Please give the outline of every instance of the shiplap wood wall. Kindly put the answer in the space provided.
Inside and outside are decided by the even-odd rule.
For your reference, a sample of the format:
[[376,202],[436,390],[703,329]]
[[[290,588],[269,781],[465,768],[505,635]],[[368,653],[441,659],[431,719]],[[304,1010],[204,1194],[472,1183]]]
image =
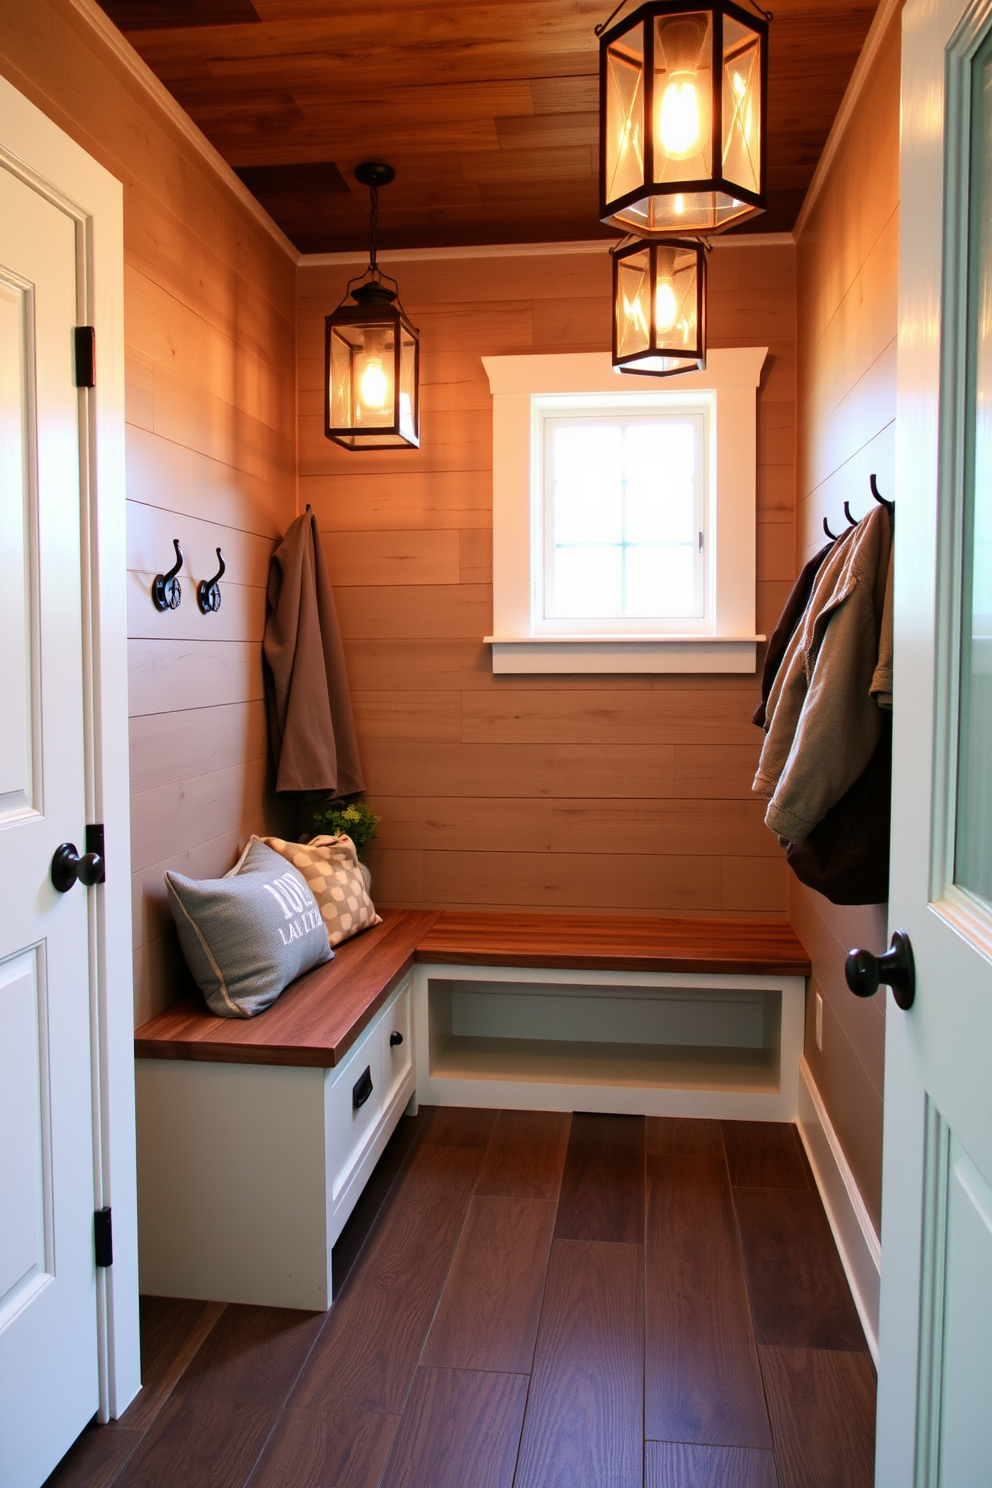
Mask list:
[[[369,851],[376,898],[385,904],[705,915],[784,915],[787,895],[785,862],[749,791],[762,737],[750,722],[758,687],[754,676],[651,676],[493,677],[483,636],[491,632],[492,403],[481,359],[486,354],[603,350],[610,342],[610,268],[606,252],[414,261],[391,265],[422,345],[422,446],[420,450],[350,454],[324,439],[321,407],[323,316],[337,305],[352,267],[304,264],[299,277],[300,501],[312,503],[323,533],[340,615],[370,802],[382,817],[379,842]],[[795,311],[793,246],[719,247],[710,257],[710,338],[713,345],[769,345],[758,412],[758,629],[773,627],[795,571]]]
[[[125,302],[132,828],[136,1021],[141,1021],[174,999],[188,985],[164,897],[165,867],[204,877],[227,871],[247,833],[276,819],[266,791],[266,752],[260,665],[266,570],[274,539],[294,517],[296,500],[295,263],[242,204],[225,177],[197,154],[167,114],[131,74],[82,8],[62,0],[0,0],[0,71],[124,183]],[[176,613],[158,614],[149,597],[153,576],[171,563],[174,536],[186,552],[182,605]],[[215,573],[218,545],[228,561],[220,613],[204,618],[196,606],[196,582]]]
[[[886,32],[824,183],[797,243],[798,381],[798,537],[801,562],[823,545],[823,516],[835,532],[844,526],[843,501],[860,517],[872,504],[867,477],[876,472],[882,494],[893,495],[897,312],[897,272],[899,216],[899,114],[900,16],[898,12]],[[839,907],[791,880],[789,916],[813,960],[805,1054],[876,1228],[880,1223],[885,999],[852,998],[842,973],[847,950],[855,944],[881,950],[886,943],[886,906]],[[816,1047],[814,1023],[816,991],[824,1000],[823,1052]]]

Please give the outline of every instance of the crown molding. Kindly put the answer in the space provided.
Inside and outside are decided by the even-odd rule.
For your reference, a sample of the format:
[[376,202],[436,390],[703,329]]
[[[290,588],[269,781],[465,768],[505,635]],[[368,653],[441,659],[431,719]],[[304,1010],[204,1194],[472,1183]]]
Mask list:
[[[605,257],[618,239],[600,239],[556,242],[467,245],[463,246],[379,249],[377,255],[378,261],[400,263],[470,259],[492,259],[579,255],[600,253]],[[795,241],[792,232],[736,235],[712,238],[711,245],[715,250],[736,247],[772,247],[793,246]],[[300,254],[299,261],[300,268],[339,267],[363,264],[368,260],[368,250],[355,250],[332,253]]]
[[880,0],[878,7],[831,128],[793,230],[793,235],[798,242],[821,193],[833,163],[842,143],[857,104],[867,85],[870,72],[889,26],[902,9],[906,0]]
[[295,246],[244,185],[241,180],[105,13],[93,0],[68,0],[72,7],[86,24],[97,34],[145,94],[167,118],[186,143],[237,200],[239,205],[286,255],[294,265],[299,263],[300,255]]

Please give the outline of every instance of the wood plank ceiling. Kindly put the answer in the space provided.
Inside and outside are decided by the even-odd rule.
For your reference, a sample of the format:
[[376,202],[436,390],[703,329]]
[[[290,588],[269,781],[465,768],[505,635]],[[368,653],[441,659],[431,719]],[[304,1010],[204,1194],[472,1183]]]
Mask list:
[[[352,176],[358,161],[379,158],[395,165],[397,178],[380,199],[380,245],[388,247],[569,240],[615,235],[598,224],[598,46],[593,29],[611,10],[610,0],[454,0],[427,5],[415,0],[295,0],[102,0],[103,8],[298,247],[306,253],[361,248],[368,242],[368,195]],[[789,230],[794,222],[873,15],[878,0],[772,0],[769,101],[769,209],[744,227],[753,232]]]

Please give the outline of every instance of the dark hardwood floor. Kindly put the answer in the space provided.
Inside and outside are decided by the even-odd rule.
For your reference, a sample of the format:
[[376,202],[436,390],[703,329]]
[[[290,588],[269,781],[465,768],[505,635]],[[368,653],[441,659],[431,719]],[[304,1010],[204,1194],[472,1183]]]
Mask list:
[[119,1423],[88,1429],[50,1478],[47,1488],[552,1488],[871,1488],[875,1373],[827,1223],[793,1126],[425,1107],[399,1127],[334,1251],[335,1304],[328,1315],[154,1297],[142,1300],[144,1389]]

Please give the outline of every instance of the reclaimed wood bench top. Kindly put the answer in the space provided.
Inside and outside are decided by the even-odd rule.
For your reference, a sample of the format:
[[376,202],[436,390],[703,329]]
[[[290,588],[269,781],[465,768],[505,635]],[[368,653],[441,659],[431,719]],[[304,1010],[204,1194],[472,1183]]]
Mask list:
[[416,945],[437,917],[436,911],[387,910],[382,913],[383,923],[340,945],[333,960],[299,977],[266,1012],[250,1019],[219,1018],[208,1011],[198,994],[173,1005],[135,1030],[135,1054],[142,1058],[329,1068],[339,1064],[414,961]]
[[809,975],[811,968],[809,956],[788,923],[774,921],[630,917],[563,914],[520,914],[447,911],[440,913],[418,943],[417,961],[446,964],[477,964],[547,968],[689,972],[763,975],[780,974]]
[[329,1068],[339,1064],[415,960],[431,964],[514,966],[546,968],[766,975],[808,975],[811,960],[787,922],[408,910],[383,910],[383,923],[340,945],[332,961],[298,978],[265,1013],[248,1020],[219,1018],[210,1013],[198,995],[178,1002],[135,1030],[135,1054],[142,1058]]

